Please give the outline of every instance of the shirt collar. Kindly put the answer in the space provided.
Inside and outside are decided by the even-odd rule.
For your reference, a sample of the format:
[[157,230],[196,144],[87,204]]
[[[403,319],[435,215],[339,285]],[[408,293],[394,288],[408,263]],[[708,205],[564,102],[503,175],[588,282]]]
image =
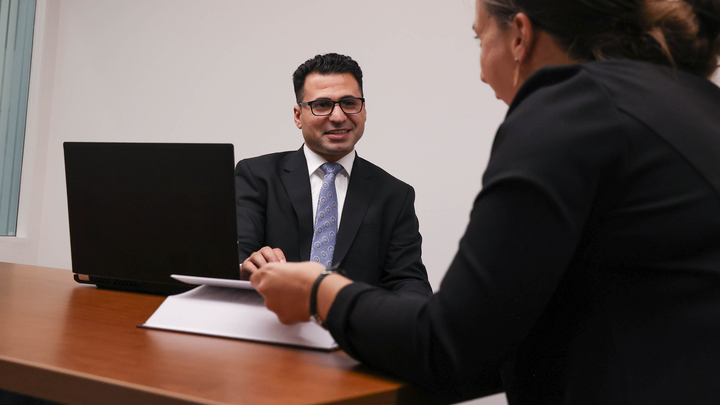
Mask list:
[[[308,168],[308,176],[310,176],[322,166],[322,165],[328,161],[310,149],[304,143],[303,150],[306,160]],[[356,154],[355,149],[337,161],[337,163],[341,164],[347,173],[348,177],[350,177],[352,170]]]

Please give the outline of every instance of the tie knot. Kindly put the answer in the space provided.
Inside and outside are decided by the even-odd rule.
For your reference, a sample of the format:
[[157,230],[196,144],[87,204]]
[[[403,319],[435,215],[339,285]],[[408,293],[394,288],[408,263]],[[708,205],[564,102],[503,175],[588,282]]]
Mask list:
[[325,175],[332,174],[336,174],[343,170],[343,166],[342,165],[338,163],[334,163],[326,162],[321,166],[321,170],[323,171]]

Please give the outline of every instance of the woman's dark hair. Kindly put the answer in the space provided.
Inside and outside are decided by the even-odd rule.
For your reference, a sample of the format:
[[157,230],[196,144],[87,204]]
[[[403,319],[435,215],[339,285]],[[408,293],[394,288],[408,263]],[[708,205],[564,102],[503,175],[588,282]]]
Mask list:
[[720,0],[480,0],[486,10],[501,24],[510,22],[517,13],[522,12],[528,16],[534,26],[547,32],[576,60],[632,59],[671,66],[708,78],[717,68],[720,51]]
[[300,65],[293,74],[293,82],[297,103],[302,102],[306,77],[312,73],[317,73],[323,75],[349,73],[353,75],[357,82],[362,96],[363,92],[362,79],[363,74],[357,62],[352,59],[351,57],[335,53],[330,53],[322,55],[317,55]]

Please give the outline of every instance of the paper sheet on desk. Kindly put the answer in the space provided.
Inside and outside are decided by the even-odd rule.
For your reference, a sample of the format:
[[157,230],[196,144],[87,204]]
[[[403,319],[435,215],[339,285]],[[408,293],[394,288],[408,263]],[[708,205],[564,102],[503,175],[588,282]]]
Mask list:
[[263,298],[257,291],[204,285],[187,292],[167,297],[155,312],[141,327],[232,338],[334,351],[338,347],[329,332],[315,323],[308,322],[292,325],[282,325],[276,315],[265,307]]

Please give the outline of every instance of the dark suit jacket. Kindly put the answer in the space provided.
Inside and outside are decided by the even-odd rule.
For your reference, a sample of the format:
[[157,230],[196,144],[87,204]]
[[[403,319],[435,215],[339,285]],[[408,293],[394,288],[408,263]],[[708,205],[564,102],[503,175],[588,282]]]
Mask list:
[[720,397],[720,89],[704,78],[647,63],[611,61],[541,69],[524,83],[497,133],[481,191],[474,204],[469,225],[438,292],[426,302],[400,299],[356,282],[340,290],[325,322],[342,349],[365,362],[456,400],[504,389],[510,404],[616,405],[639,404],[718,404]]
[[[352,280],[361,281],[390,290],[416,293],[426,296],[432,293],[425,268],[421,261],[421,237],[417,218],[414,211],[414,192],[412,188],[366,160],[356,156],[349,182],[341,219],[334,259]],[[271,154],[240,161],[236,168],[237,217],[240,262],[264,246],[282,249],[288,261],[309,261],[314,219],[312,209],[311,190],[306,160],[302,148],[297,151]]]

